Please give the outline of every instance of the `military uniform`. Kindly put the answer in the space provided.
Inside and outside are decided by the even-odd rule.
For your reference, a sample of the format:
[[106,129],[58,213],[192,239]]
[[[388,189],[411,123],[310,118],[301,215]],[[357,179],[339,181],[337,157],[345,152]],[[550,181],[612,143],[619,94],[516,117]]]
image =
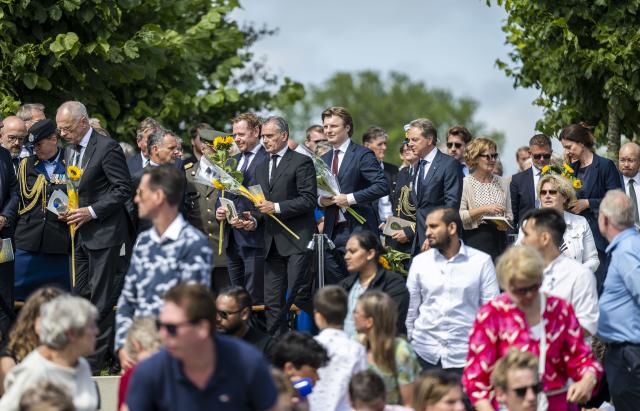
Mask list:
[[192,199],[197,202],[199,210],[203,230],[207,237],[214,252],[214,266],[211,283],[214,290],[219,290],[229,284],[229,277],[227,269],[227,260],[224,246],[222,249],[222,255],[218,255],[219,245],[219,223],[216,219],[216,204],[218,200],[219,192],[213,188],[195,181],[199,168],[200,162],[188,162],[184,164],[184,169],[189,185],[196,189],[196,194]]
[[70,290],[69,258],[70,248],[70,234],[68,225],[58,219],[57,215],[46,208],[52,194],[56,189],[66,193],[66,169],[64,159],[64,149],[59,149],[56,155],[48,161],[41,161],[34,155],[22,159],[18,169],[19,197],[19,215],[15,232],[15,299],[24,300],[31,292],[44,285],[54,285],[65,290]]

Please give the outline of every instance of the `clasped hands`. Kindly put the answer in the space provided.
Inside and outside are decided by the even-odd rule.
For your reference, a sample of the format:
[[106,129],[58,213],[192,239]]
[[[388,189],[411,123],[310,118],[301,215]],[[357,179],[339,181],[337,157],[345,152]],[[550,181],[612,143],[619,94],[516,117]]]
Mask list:
[[69,225],[76,224],[76,230],[85,223],[93,219],[90,211],[88,207],[83,207],[81,208],[73,209],[69,210],[65,213],[59,213],[58,219],[65,222]]

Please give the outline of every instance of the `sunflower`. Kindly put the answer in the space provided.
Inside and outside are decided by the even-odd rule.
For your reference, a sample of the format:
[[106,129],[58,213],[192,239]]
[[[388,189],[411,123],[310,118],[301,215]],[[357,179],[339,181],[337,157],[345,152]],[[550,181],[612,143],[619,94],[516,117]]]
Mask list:
[[225,187],[219,180],[215,179],[213,179],[213,184],[214,188],[220,190],[224,190],[225,188]]
[[544,174],[548,173],[550,171],[551,167],[549,165],[545,165],[541,170],[541,173]]
[[572,183],[574,189],[580,189],[582,186],[581,180],[577,179],[573,181],[573,185]]
[[568,164],[564,163],[563,166],[567,173],[572,174],[574,173],[574,171]]
[[214,139],[213,146],[216,148],[218,148],[218,146],[225,143],[225,139],[222,137],[217,137]]
[[67,169],[67,174],[70,180],[74,181],[78,181],[81,177],[83,172],[83,170],[75,166],[69,166]]
[[379,264],[385,269],[389,270],[391,267],[389,262],[386,257],[382,256],[380,256],[378,260]]
[[227,136],[225,139],[225,143],[229,145],[233,144],[234,140],[235,139],[231,136]]

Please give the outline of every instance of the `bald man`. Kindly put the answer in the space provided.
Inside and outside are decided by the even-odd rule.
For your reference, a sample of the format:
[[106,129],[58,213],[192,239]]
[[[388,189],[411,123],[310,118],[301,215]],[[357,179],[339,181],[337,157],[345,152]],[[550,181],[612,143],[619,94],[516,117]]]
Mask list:
[[4,125],[0,131],[0,144],[10,152],[12,164],[13,162],[14,173],[16,172],[19,161],[19,156],[24,142],[27,135],[27,129],[24,121],[16,116],[9,116],[3,120]]
[[630,197],[635,208],[635,222],[636,226],[640,226],[640,211],[638,207],[640,203],[640,176],[639,172],[640,168],[640,147],[638,144],[630,142],[623,145],[619,152],[619,162],[618,166],[623,179],[625,193]]

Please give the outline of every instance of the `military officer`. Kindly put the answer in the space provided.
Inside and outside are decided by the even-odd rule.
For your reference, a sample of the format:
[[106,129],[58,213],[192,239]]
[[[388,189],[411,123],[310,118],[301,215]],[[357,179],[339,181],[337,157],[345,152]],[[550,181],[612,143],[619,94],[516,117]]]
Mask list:
[[226,136],[227,134],[215,131],[209,127],[202,127],[195,130],[191,137],[194,156],[193,160],[185,163],[184,168],[187,180],[190,186],[194,187],[197,193],[195,199],[199,205],[199,209],[202,222],[201,226],[209,241],[214,252],[214,266],[211,283],[214,290],[218,291],[229,285],[229,277],[227,269],[227,260],[224,245],[222,248],[222,253],[219,255],[219,223],[216,219],[215,215],[218,198],[220,191],[206,185],[199,183],[195,180],[199,170],[200,165],[199,161],[203,154],[204,146],[205,143],[212,143],[216,136]]
[[[45,285],[54,285],[65,290],[70,290],[69,258],[70,248],[70,232],[66,223],[58,219],[57,215],[48,209],[48,203],[53,193],[58,190],[66,195],[66,172],[64,150],[58,146],[58,137],[56,125],[52,120],[46,119],[37,122],[29,129],[28,141],[34,146],[34,154],[22,159],[18,168],[19,198],[18,218],[15,234],[15,299],[24,300],[34,290]],[[65,207],[58,202],[59,207]]]

